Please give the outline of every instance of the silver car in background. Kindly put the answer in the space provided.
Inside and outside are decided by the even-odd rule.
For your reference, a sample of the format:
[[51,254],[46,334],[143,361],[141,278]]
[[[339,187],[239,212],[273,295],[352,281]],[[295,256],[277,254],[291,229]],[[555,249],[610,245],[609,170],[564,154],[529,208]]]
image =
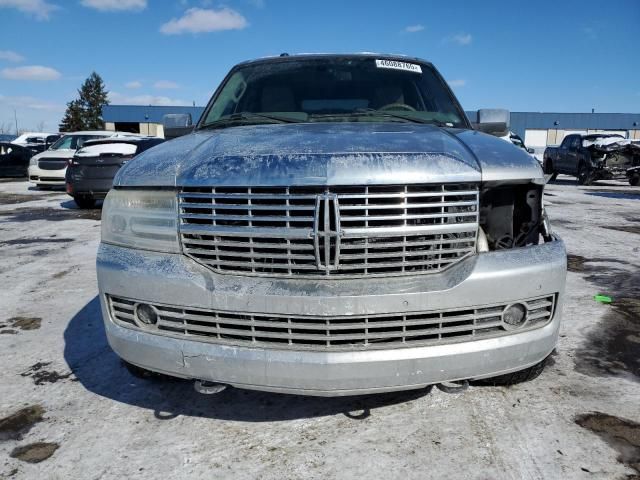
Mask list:
[[217,90],[193,132],[141,154],[121,169],[103,207],[102,239],[97,260],[100,298],[109,344],[134,372],[150,371],[195,380],[197,389],[209,393],[230,385],[242,388],[311,395],[349,395],[418,388],[446,381],[483,380],[506,384],[537,377],[558,338],[566,273],[566,254],[562,241],[551,232],[543,207],[544,177],[539,163],[526,151],[485,132],[503,135],[508,128],[500,111],[480,111],[477,125],[472,125],[443,79],[430,63],[414,58],[371,54],[282,56],[242,63],[233,68]]

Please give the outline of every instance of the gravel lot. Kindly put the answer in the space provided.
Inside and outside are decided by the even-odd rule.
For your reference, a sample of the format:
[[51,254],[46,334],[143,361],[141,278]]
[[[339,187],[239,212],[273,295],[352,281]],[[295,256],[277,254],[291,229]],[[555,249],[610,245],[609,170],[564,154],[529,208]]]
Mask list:
[[[128,373],[106,343],[98,302],[94,262],[100,234],[100,210],[80,211],[65,193],[31,190],[26,182],[0,182],[0,395],[0,478],[64,479],[181,478],[354,478],[587,479],[640,478],[640,190],[619,182],[601,182],[591,187],[578,187],[573,178],[561,177],[547,188],[545,199],[554,229],[564,238],[569,254],[569,272],[563,324],[558,348],[544,374],[533,382],[509,388],[471,386],[465,393],[447,394],[435,388],[405,393],[341,399],[308,398],[228,389],[215,397],[196,394],[188,381],[137,380]],[[592,297],[598,292],[614,297],[611,305],[598,304]]]

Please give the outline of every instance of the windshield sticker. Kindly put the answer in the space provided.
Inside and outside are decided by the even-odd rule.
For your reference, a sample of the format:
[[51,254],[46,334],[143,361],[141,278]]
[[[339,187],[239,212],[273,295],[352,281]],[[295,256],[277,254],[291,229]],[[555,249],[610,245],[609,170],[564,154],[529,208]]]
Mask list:
[[383,68],[399,70],[407,71],[417,73],[423,73],[420,65],[400,61],[390,60],[376,59],[376,66],[379,68]]

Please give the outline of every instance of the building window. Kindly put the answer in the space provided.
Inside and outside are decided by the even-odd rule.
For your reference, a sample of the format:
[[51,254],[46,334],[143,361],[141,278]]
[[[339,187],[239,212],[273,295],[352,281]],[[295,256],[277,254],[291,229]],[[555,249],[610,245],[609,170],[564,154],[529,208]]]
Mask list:
[[114,125],[116,131],[139,134],[140,132],[140,124],[136,122],[137,123],[129,122],[116,122]]

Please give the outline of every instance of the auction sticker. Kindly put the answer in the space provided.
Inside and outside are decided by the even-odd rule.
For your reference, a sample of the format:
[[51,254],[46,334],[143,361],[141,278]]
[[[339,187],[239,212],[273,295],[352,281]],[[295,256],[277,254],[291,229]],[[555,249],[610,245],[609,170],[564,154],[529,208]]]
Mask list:
[[383,68],[399,70],[407,71],[417,73],[423,73],[420,65],[411,63],[393,60],[376,59],[376,64],[377,68]]

